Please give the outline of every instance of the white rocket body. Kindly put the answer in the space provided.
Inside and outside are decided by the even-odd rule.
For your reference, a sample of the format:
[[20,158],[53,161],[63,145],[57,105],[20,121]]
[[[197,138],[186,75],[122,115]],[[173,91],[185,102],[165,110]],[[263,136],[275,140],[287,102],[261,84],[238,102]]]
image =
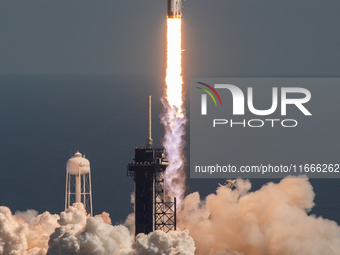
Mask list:
[[181,14],[182,5],[181,0],[167,0],[167,4],[168,8],[167,13],[167,18],[181,18],[182,12]]

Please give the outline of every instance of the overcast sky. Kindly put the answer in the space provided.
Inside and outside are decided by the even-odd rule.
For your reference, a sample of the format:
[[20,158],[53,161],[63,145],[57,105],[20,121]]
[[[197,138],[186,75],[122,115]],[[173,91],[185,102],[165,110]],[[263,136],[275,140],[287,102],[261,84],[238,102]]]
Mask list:
[[[166,1],[156,0],[137,1],[133,0],[96,1],[90,0],[37,0],[23,1],[14,0],[8,1],[0,0],[0,74],[32,73],[39,74],[45,73],[98,74],[142,74],[155,75],[164,73],[165,49]],[[209,1],[197,0],[185,0],[183,4],[183,26],[185,75],[206,76],[240,75],[245,76],[319,76],[328,75],[335,76],[339,75],[340,37],[338,30],[340,19],[338,12],[340,5],[339,1],[325,0],[280,0],[213,0]]]

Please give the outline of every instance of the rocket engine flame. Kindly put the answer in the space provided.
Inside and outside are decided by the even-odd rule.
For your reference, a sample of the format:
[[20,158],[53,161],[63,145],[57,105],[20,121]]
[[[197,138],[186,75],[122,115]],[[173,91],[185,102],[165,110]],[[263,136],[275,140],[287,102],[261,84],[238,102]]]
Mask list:
[[183,151],[184,143],[183,136],[185,132],[184,127],[186,119],[183,107],[182,94],[182,87],[183,81],[182,77],[181,56],[182,51],[181,44],[181,18],[167,18],[167,58],[166,81],[166,95],[163,101],[165,112],[162,118],[162,121],[165,127],[165,135],[163,144],[166,150],[169,164],[165,173],[165,178],[167,194],[171,199],[175,197],[177,198],[177,203],[178,205],[184,196],[185,186],[184,158]]
[[166,92],[166,98],[171,108],[177,107],[177,116],[183,118],[182,105],[182,86],[183,82],[182,78],[181,55],[182,50],[181,45],[181,19],[167,19],[167,59],[166,82],[167,87]]

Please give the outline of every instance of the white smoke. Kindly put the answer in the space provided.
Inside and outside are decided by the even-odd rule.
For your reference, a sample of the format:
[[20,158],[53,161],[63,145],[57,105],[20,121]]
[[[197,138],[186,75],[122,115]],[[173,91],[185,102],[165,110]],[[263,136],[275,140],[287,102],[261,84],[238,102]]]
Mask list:
[[165,128],[165,134],[163,144],[166,150],[169,164],[165,173],[165,180],[167,195],[171,200],[175,197],[177,198],[177,206],[184,197],[185,187],[184,154],[183,152],[184,142],[183,136],[185,132],[184,126],[187,120],[185,116],[185,111],[183,106],[182,93],[183,78],[182,77],[182,66],[181,62],[182,58],[182,44],[181,27],[182,22],[180,17],[167,19],[167,50],[166,83],[166,89],[165,94],[162,100],[164,112],[161,120]]
[[25,222],[30,223],[30,221],[38,215],[38,212],[35,210],[30,209],[23,212],[21,211],[16,211],[14,215],[18,218],[22,218]]
[[13,216],[9,208],[2,206],[0,208],[0,255],[45,255],[48,248],[48,244],[49,236],[54,232],[55,228],[59,226],[58,222],[59,216],[57,215],[52,215],[48,212],[38,215],[36,211],[32,210],[28,210],[27,212],[17,212]]
[[[98,255],[209,255],[282,255],[300,254],[317,255],[335,255],[340,254],[340,228],[336,222],[306,214],[314,205],[313,200],[315,195],[307,177],[282,179],[278,184],[268,183],[259,190],[250,193],[251,185],[249,181],[237,179],[234,190],[224,187],[218,187],[215,194],[211,194],[202,200],[197,192],[189,195],[182,201],[177,217],[177,225],[181,230],[165,233],[161,231],[156,231],[147,235],[139,234],[136,238],[124,224],[115,226],[108,224],[111,220],[108,214],[104,212],[94,217],[87,216],[83,204],[75,204],[59,215],[52,215],[48,212],[38,215],[36,211],[17,212],[13,216],[8,207],[0,206],[0,255],[64,255],[68,254],[83,255],[91,254]],[[133,217],[129,223],[133,226]]]
[[198,193],[191,194],[184,199],[178,215],[178,225],[183,229],[188,229],[196,244],[196,254],[219,254],[245,254],[274,255],[306,254],[311,255],[330,254],[340,254],[340,227],[333,221],[313,216],[308,216],[307,212],[313,207],[314,191],[307,178],[284,178],[279,184],[269,183],[256,192],[249,192],[251,185],[249,181],[237,180],[235,191],[225,187],[219,187],[215,194],[208,195],[205,200],[201,201]]
[[54,233],[50,237],[49,243],[48,255],[77,254],[128,254],[131,252],[132,240],[133,240],[127,228],[121,225],[117,226],[113,226],[105,223],[101,217],[86,217],[86,212],[83,204],[78,203],[73,205],[64,212],[61,213],[59,222],[61,226],[55,229]]
[[133,244],[134,252],[133,254],[140,255],[162,255],[160,254],[169,255],[193,255],[195,251],[195,247],[193,239],[189,235],[189,230],[181,231],[171,231],[168,233],[158,230],[155,231],[148,234],[149,235],[139,234],[136,238],[136,242]]
[[84,255],[88,254],[105,255],[141,255],[145,254],[174,255],[193,255],[195,249],[193,239],[189,236],[188,231],[174,231],[167,234],[161,231],[157,231],[153,232],[148,235],[140,234],[136,237],[136,242],[133,242],[134,236],[130,234],[129,229],[122,225],[113,226],[104,222],[103,217],[86,217],[86,213],[82,204],[75,204],[69,208],[65,212],[61,213],[59,222],[61,226],[55,229],[54,233],[50,237],[47,255],[58,255],[75,254]]
[[165,128],[165,132],[163,144],[166,150],[167,156],[169,161],[169,165],[165,172],[165,181],[167,194],[172,200],[175,196],[177,199],[177,206],[180,202],[183,199],[186,185],[185,184],[186,176],[184,166],[185,159],[183,151],[185,144],[183,137],[185,134],[185,125],[187,120],[183,111],[183,109],[178,109],[174,107],[169,106],[167,102],[163,98],[163,106],[165,110],[161,120]]
[[52,215],[48,212],[38,215],[37,211],[31,210],[24,212],[17,212],[13,216],[9,208],[2,206],[0,208],[0,255],[64,255],[68,254],[81,255],[93,254],[98,255],[141,255],[145,254],[174,255],[193,255],[195,248],[193,239],[190,237],[188,231],[174,231],[167,233],[160,231],[151,232],[149,235],[139,234],[134,243],[134,237],[126,226],[120,225],[114,226],[110,224],[111,220],[108,213],[104,212],[94,217],[89,217],[86,213],[84,206],[80,203],[76,203],[70,207],[59,215]]
[[124,223],[124,227],[125,225],[129,230],[131,235],[134,235],[135,231],[135,206],[134,208],[135,202],[135,194],[133,191],[130,196],[130,201],[133,205],[133,213],[130,213],[127,217]]

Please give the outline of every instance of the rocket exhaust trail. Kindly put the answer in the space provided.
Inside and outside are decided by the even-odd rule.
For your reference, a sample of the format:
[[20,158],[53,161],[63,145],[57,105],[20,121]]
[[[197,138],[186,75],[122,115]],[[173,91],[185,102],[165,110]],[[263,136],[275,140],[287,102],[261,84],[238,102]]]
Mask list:
[[168,0],[167,23],[167,56],[166,81],[166,94],[164,99],[163,97],[164,114],[162,118],[162,121],[165,127],[165,135],[163,144],[166,150],[169,164],[165,173],[165,178],[167,194],[170,198],[176,197],[179,204],[184,195],[185,187],[184,157],[183,152],[184,143],[183,136],[185,132],[184,127],[186,119],[183,107],[182,94],[182,86],[183,82],[182,78],[181,55],[182,51],[181,44],[181,0]]

